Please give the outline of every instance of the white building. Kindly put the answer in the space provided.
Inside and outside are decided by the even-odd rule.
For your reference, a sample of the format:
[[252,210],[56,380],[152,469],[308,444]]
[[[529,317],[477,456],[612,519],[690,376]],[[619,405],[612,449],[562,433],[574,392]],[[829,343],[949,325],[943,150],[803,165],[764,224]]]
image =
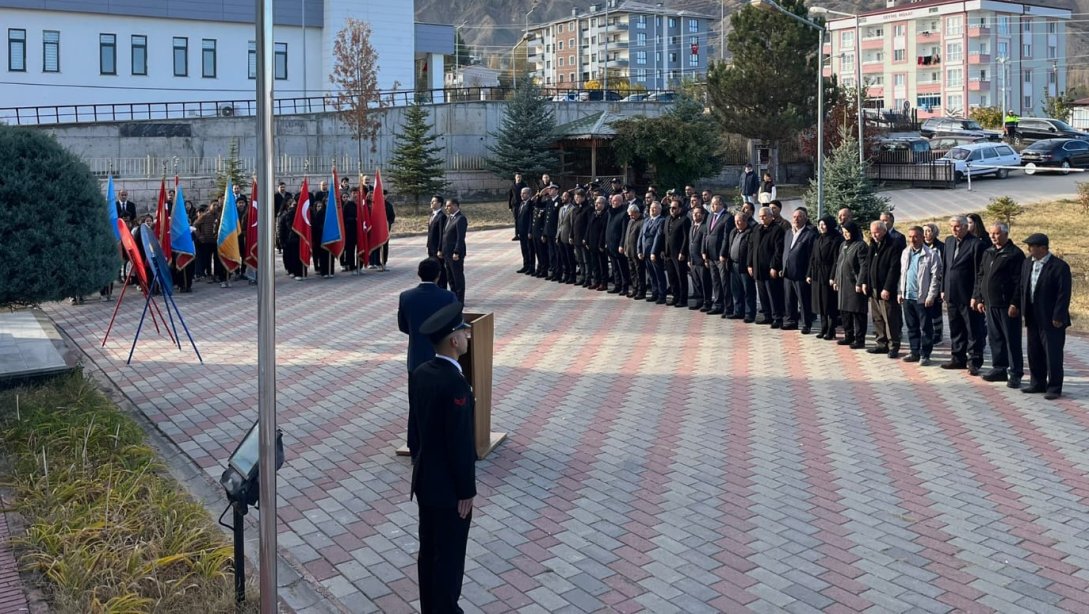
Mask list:
[[888,8],[859,15],[859,39],[856,45],[855,18],[832,19],[828,24],[832,43],[825,46],[832,59],[830,71],[837,75],[841,84],[855,85],[856,53],[861,53],[863,81],[866,85],[866,108],[902,111],[906,108],[918,109],[919,117],[966,115],[972,108],[992,106],[1007,108],[1026,116],[1043,115],[1043,98],[1067,90],[1066,23],[1071,19],[1072,11],[1036,4],[988,0],[927,0],[912,2],[889,0]]
[[[255,3],[251,0],[161,0],[138,2],[91,0],[0,0],[0,18],[7,41],[0,64],[6,86],[0,89],[0,108],[75,105],[253,100],[256,74]],[[414,5],[410,0],[367,2],[360,0],[277,0],[274,6],[274,89],[277,99],[319,97],[331,90],[329,78],[334,66],[333,45],[348,16],[370,23],[372,31],[371,41],[379,57],[378,84],[381,90],[411,90],[417,86],[417,73],[428,81],[421,88],[441,88],[442,54],[453,52],[453,28],[414,23]]]
[[447,88],[499,87],[500,70],[478,65],[472,65],[453,69],[445,74],[445,84]]

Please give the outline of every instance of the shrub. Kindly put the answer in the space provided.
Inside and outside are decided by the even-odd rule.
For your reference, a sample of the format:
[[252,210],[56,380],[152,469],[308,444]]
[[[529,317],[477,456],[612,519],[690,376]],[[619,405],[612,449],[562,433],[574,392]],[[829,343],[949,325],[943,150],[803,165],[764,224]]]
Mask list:
[[976,121],[985,128],[996,129],[1001,128],[1004,120],[1001,108],[993,106],[987,107],[977,107],[972,109],[969,114],[969,118]]
[[1089,182],[1077,182],[1078,197],[1077,201],[1081,207],[1081,212],[1084,214],[1089,214]]
[[107,284],[116,273],[120,262],[114,234],[109,227],[107,204],[97,181],[86,164],[60,146],[52,137],[34,129],[0,126],[0,235],[0,306],[13,306],[39,303],[92,293]]

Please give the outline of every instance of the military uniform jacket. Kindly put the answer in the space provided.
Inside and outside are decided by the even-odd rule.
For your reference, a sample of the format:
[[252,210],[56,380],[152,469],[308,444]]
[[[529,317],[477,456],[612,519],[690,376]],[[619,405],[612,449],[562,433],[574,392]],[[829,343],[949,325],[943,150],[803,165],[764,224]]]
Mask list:
[[411,494],[416,496],[420,505],[436,507],[455,507],[458,501],[475,497],[476,493],[475,481],[474,398],[471,386],[452,363],[441,357],[435,357],[425,362],[414,371],[410,379],[409,402],[409,440],[417,442],[410,453],[416,460],[412,473]]

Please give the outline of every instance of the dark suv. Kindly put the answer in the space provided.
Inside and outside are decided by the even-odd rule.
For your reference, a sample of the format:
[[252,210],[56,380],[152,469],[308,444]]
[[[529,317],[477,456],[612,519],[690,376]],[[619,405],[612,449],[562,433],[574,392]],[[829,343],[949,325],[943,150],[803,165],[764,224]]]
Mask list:
[[1063,121],[1049,118],[1020,118],[1014,136],[1015,142],[1022,143],[1033,142],[1039,140],[1057,138],[1069,138],[1085,140],[1089,140],[1089,133],[1079,131]]
[[974,120],[958,118],[930,118],[923,123],[920,130],[922,136],[929,139],[936,135],[943,136],[967,136],[996,141],[1000,140],[1002,134],[998,131],[986,130]]

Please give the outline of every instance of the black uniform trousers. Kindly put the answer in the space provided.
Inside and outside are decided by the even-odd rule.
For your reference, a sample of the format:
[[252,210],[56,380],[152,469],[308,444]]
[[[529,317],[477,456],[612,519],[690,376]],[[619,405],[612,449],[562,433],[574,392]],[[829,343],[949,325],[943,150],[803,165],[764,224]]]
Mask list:
[[464,268],[464,261],[460,259],[454,260],[451,256],[444,258],[444,264],[446,271],[449,288],[455,295],[460,303],[464,304],[465,285]]
[[520,246],[522,255],[523,265],[523,269],[532,272],[535,270],[535,244],[529,236],[524,235],[519,237]]
[[738,263],[733,263],[728,265],[730,269],[730,283],[733,307],[732,314],[743,317],[747,320],[754,320],[756,316],[757,291],[755,281],[748,273],[746,267]]
[[536,274],[540,276],[544,276],[548,274],[551,263],[552,240],[547,238],[537,237],[535,240],[535,247],[537,254],[537,266],[535,270]]
[[1021,337],[1022,318],[1019,314],[1015,319],[1008,316],[1008,306],[987,307],[986,322],[988,333],[988,339],[991,351],[993,369],[1005,371],[1012,377],[1020,378],[1023,374],[1023,359]]
[[1049,320],[1038,322],[1026,312],[1025,319],[1032,323],[1027,326],[1027,350],[1031,382],[1031,386],[1044,389],[1049,392],[1061,393],[1064,378],[1063,357],[1066,335],[1065,327],[1054,328]]
[[608,254],[611,267],[611,274],[614,285],[617,290],[628,288],[631,283],[627,257],[614,250],[609,249]]
[[463,611],[458,605],[461,593],[467,542],[472,514],[464,519],[460,518],[456,507],[435,507],[420,505],[418,573],[422,613],[459,613]]
[[814,318],[812,307],[812,286],[804,280],[785,280],[786,292],[786,318],[788,323],[801,325],[806,328],[811,328]]
[[590,270],[589,252],[587,248],[583,245],[581,241],[576,239],[576,243],[574,247],[575,258],[578,272],[576,282],[582,285],[588,285],[590,280]]
[[864,343],[866,335],[867,323],[867,312],[840,311],[840,314],[843,320],[844,338],[855,343]]
[[672,290],[674,298],[674,304],[683,305],[687,305],[688,301],[688,285],[687,262],[675,257],[666,258],[666,271],[669,285]]
[[968,364],[969,353],[973,365],[980,367],[983,362],[983,353],[985,342],[985,324],[983,315],[973,310],[967,305],[958,305],[951,303],[947,303],[947,309],[949,320],[949,329],[952,361],[956,363]]

